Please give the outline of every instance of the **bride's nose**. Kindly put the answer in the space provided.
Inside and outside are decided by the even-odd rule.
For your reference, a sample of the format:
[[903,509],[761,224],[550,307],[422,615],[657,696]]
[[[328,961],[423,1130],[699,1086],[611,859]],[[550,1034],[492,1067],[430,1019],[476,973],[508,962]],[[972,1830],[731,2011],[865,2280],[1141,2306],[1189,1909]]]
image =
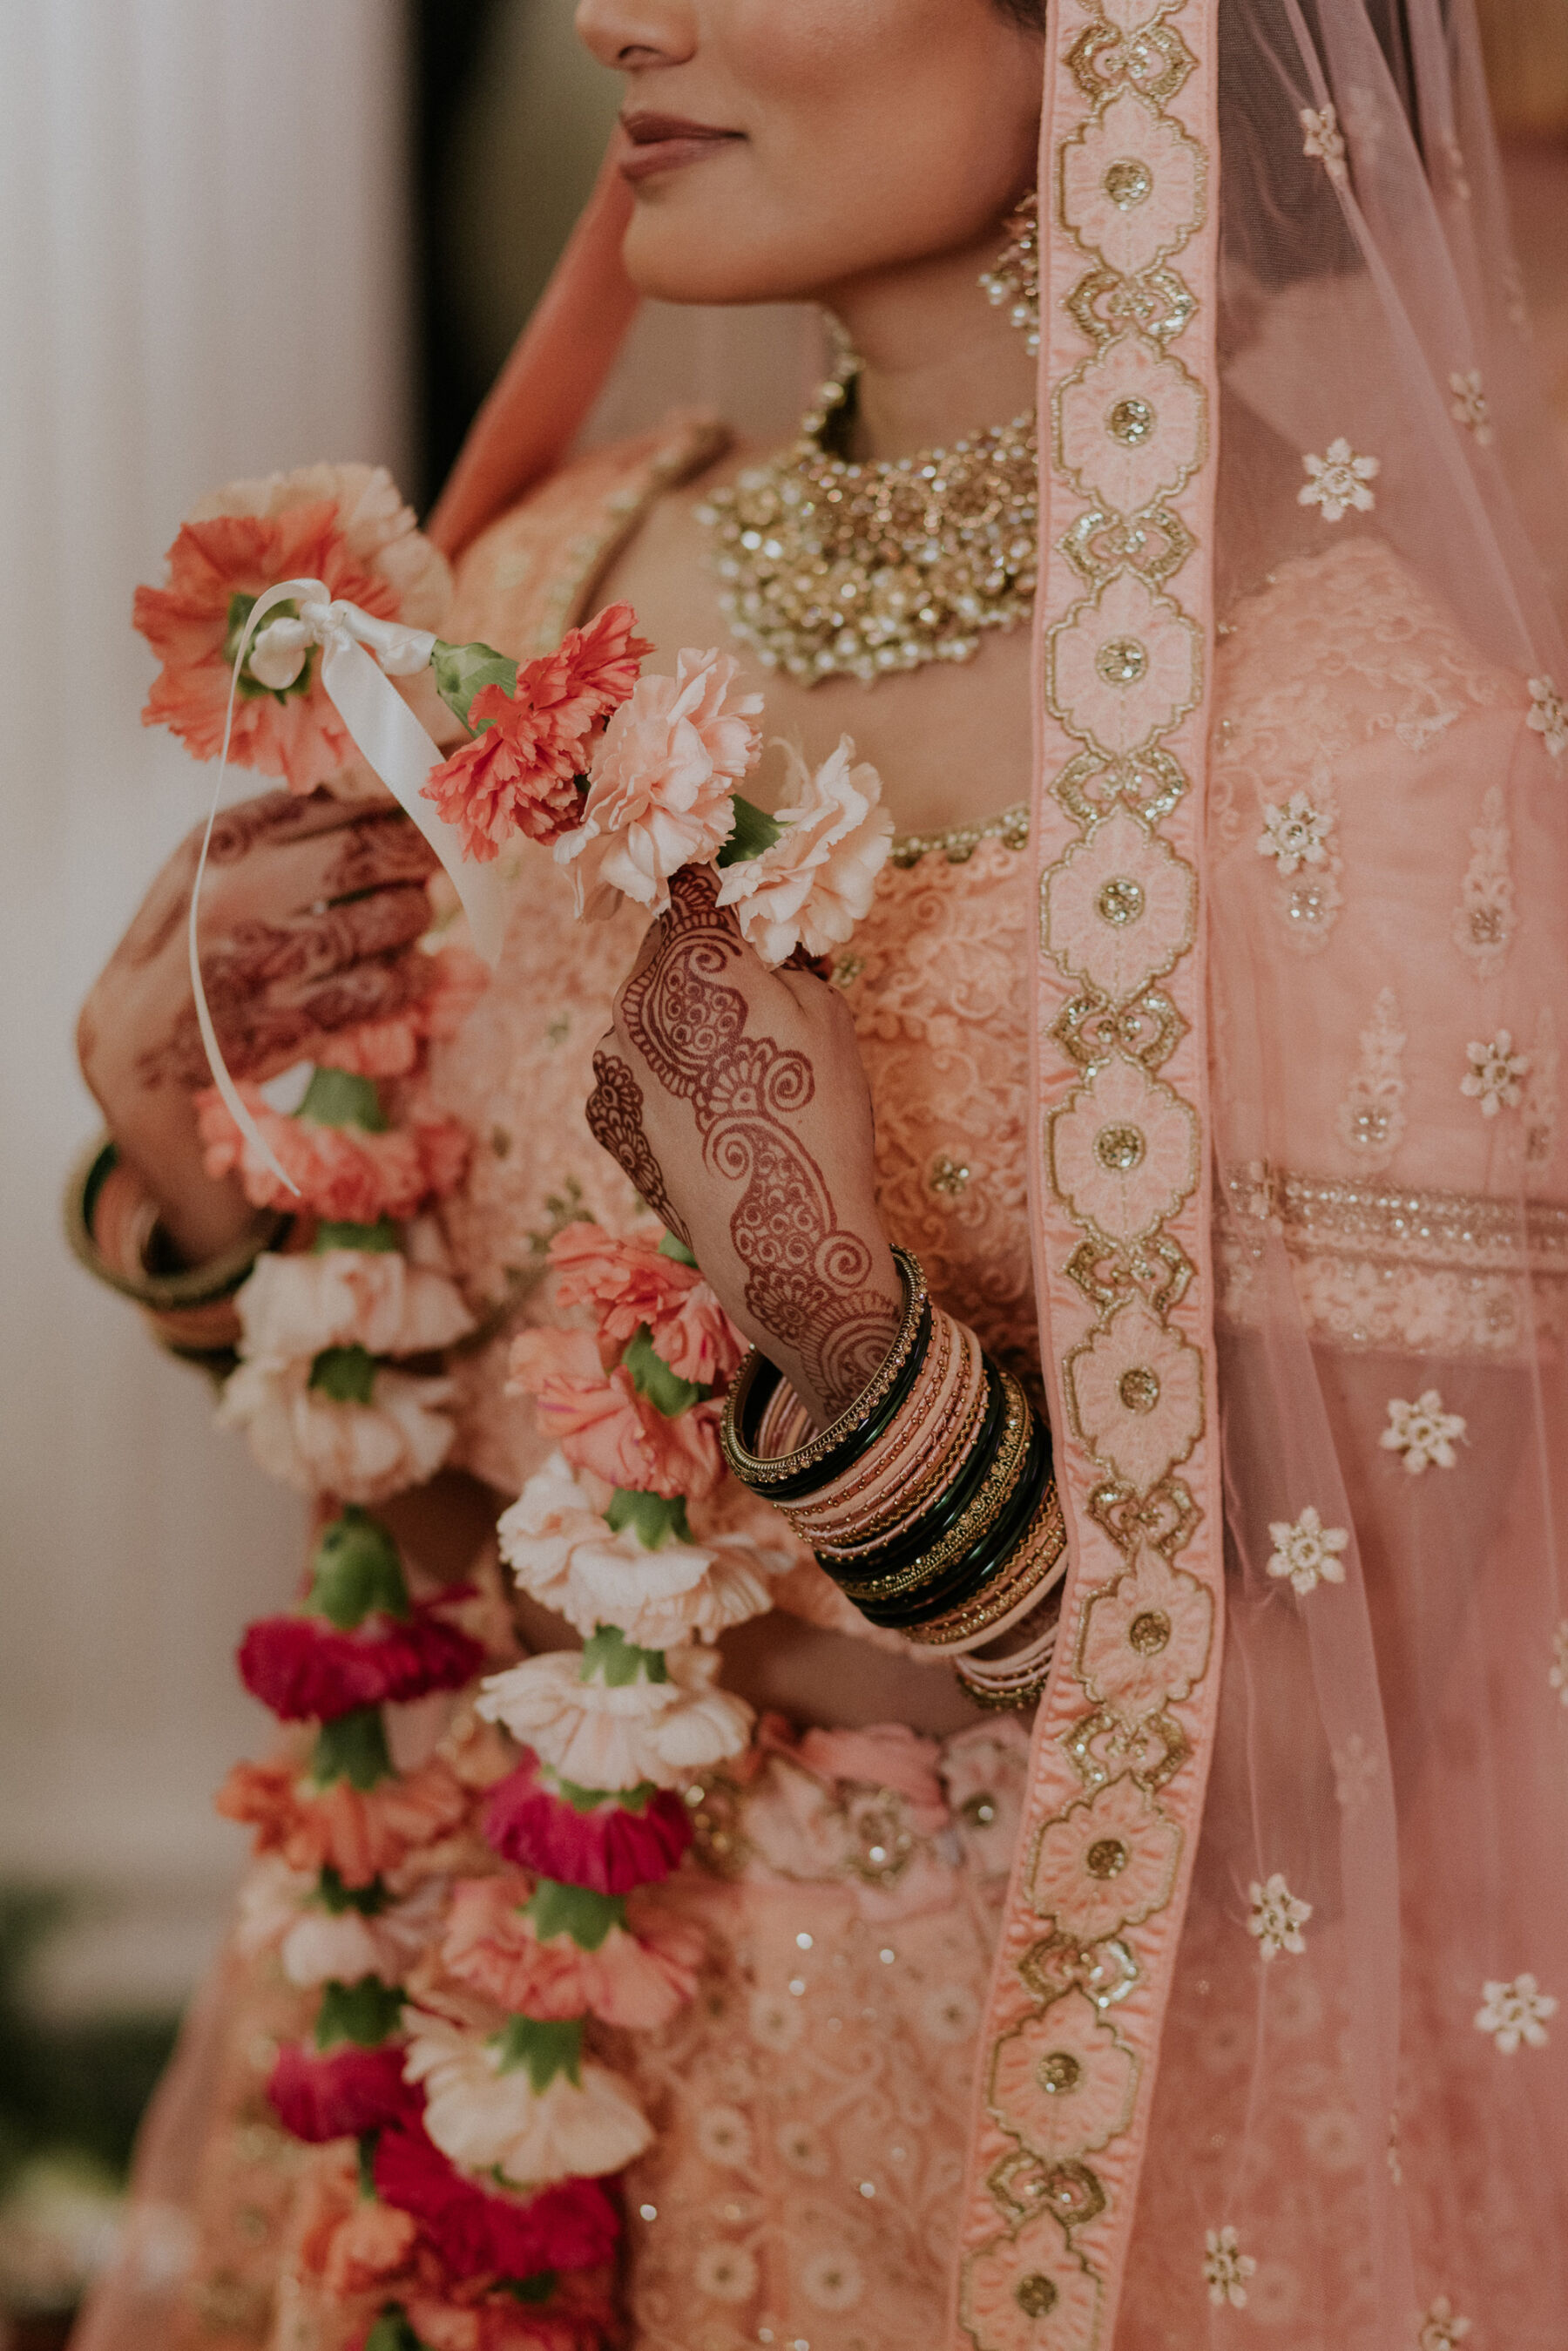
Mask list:
[[697,44],[697,11],[692,0],[578,0],[575,20],[577,35],[596,58],[607,67],[629,71],[684,62],[694,54]]

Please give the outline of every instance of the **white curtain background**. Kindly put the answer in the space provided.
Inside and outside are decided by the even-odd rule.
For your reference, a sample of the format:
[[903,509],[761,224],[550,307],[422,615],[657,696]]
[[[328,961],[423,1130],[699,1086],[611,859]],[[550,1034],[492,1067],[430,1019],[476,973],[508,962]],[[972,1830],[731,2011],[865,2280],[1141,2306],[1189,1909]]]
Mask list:
[[244,1620],[285,1603],[300,1559],[302,1516],[212,1424],[207,1382],[156,1353],[132,1310],[79,1273],[58,1238],[58,1196],[68,1161],[98,1123],[72,1059],[75,1010],[161,859],[202,810],[210,773],[138,721],[152,663],[129,624],[133,585],[151,578],[190,502],[223,480],[326,457],[382,460],[405,479],[409,450],[403,9],[389,0],[0,0],[0,1876],[91,1882],[124,1896],[59,1962],[82,1999],[178,1993],[240,1859],[241,1834],[211,1813],[211,1792],[231,1759],[265,1740],[267,1720],[236,1688],[231,1652]]

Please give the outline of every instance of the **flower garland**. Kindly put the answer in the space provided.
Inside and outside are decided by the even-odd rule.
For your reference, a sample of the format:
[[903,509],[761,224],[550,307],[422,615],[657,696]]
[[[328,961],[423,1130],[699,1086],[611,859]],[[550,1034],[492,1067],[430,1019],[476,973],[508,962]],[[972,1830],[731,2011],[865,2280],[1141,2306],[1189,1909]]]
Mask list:
[[[484,1672],[471,1587],[417,1599],[378,1504],[437,1471],[454,1439],[441,1353],[474,1329],[433,1213],[465,1176],[469,1134],[383,1091],[420,1073],[431,1041],[456,1029],[484,977],[467,948],[444,946],[401,1014],[319,1040],[304,1099],[285,1114],[254,1081],[238,1088],[248,1131],[216,1090],[196,1099],[207,1170],[296,1218],[283,1249],[264,1255],[236,1296],[239,1356],[218,1406],[264,1467],[318,1504],[309,1590],[296,1609],[249,1626],[238,1652],[243,1682],[290,1729],[280,1755],[231,1771],[217,1805],[255,1833],[243,1939],[317,1998],[311,2039],[279,2053],[269,2094],[287,2129],[322,2152],[306,2192],[298,2260],[345,2351],[595,2351],[615,2330],[607,2269],[621,2221],[609,2185],[653,2136],[628,2083],[591,2053],[597,2028],[659,2029],[693,1996],[704,1948],[653,1896],[691,1842],[685,1786],[750,1742],[752,1709],[717,1687],[719,1633],[764,1611],[795,1552],[722,1528],[718,1416],[743,1343],[683,1245],[654,1226],[624,1238],[574,1223],[550,1247],[556,1306],[572,1320],[517,1338],[510,1371],[556,1448],[499,1523],[502,1551],[520,1590],[571,1623],[582,1646]],[[657,915],[683,865],[714,865],[723,903],[768,964],[828,952],[865,913],[891,836],[877,779],[846,737],[815,773],[787,750],[789,796],[772,818],[737,794],[760,756],[760,697],[735,694],[735,663],[716,652],[680,653],[674,678],[646,676],[630,607],[614,605],[530,664],[435,638],[428,671],[401,688],[462,720],[465,739],[431,771],[423,793],[480,864],[520,836],[553,852],[590,918],[625,894]],[[287,602],[244,645],[253,606],[281,581],[308,575],[379,622],[434,627],[451,583],[384,472],[325,465],[229,488],[197,510],[170,549],[168,587],[138,591],[135,621],[164,663],[144,713],[208,758],[219,747],[231,683],[238,713],[230,756],[302,791],[364,792],[351,742],[321,685],[308,628]]]

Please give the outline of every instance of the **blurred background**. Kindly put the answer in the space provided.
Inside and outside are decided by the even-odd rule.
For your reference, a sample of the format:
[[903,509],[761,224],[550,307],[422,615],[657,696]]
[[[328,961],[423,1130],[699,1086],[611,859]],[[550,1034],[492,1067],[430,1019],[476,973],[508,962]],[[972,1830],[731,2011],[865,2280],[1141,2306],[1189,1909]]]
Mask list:
[[[620,92],[574,41],[569,0],[0,0],[0,640],[13,646],[13,688],[0,754],[7,846],[1,862],[0,1301],[0,2346],[57,2344],[84,2277],[108,2252],[130,2139],[183,2001],[215,1947],[244,1840],[212,1813],[209,1795],[235,1755],[260,1750],[269,1721],[238,1689],[231,1656],[243,1624],[286,1603],[301,1550],[301,1510],[213,1427],[206,1384],[152,1348],[132,1311],[78,1273],[57,1236],[64,1173],[97,1123],[71,1057],[75,1010],[158,865],[199,814],[205,781],[171,738],[137,723],[152,664],[128,624],[133,585],[151,578],[188,506],[219,482],[325,457],[382,461],[422,508],[535,298],[590,183]],[[1568,423],[1568,0],[1480,0],[1537,337],[1560,413]]]

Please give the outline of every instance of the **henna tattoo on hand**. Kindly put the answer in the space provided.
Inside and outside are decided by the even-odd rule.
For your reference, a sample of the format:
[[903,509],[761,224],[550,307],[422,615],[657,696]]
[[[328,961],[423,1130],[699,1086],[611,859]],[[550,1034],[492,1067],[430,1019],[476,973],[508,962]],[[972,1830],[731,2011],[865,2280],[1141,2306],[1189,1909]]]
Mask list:
[[[815,1080],[808,1057],[768,1036],[747,1033],[748,999],[722,980],[745,952],[737,930],[716,913],[711,888],[676,888],[659,951],[635,972],[622,992],[618,1012],[623,1029],[661,1086],[691,1105],[707,1165],[742,1193],[729,1222],[732,1246],[746,1271],[745,1302],[755,1322],[797,1356],[809,1386],[830,1414],[843,1410],[875,1375],[897,1329],[898,1311],[876,1280],[872,1251],[858,1235],[840,1225],[824,1171],[793,1130],[791,1121],[815,1099]],[[604,1119],[607,1144],[614,1153],[633,1113],[642,1153],[651,1158],[640,1124],[641,1102],[625,1092],[628,1072],[615,1081],[617,1111]]]
[[[422,998],[430,985],[429,959],[402,951],[393,956],[360,962],[297,994],[243,993],[213,1014],[225,1061],[236,1077],[264,1079],[289,1066],[342,1029],[394,1017]],[[138,1080],[150,1092],[170,1083],[188,1090],[207,1086],[212,1080],[192,1004],[184,1006],[161,1042],[140,1053],[135,1065]]]
[[587,1122],[595,1138],[618,1164],[643,1201],[689,1249],[692,1247],[691,1234],[668,1196],[661,1170],[650,1149],[642,1123],[643,1102],[641,1092],[628,1065],[601,1045],[593,1061],[596,1086],[587,1107]]

